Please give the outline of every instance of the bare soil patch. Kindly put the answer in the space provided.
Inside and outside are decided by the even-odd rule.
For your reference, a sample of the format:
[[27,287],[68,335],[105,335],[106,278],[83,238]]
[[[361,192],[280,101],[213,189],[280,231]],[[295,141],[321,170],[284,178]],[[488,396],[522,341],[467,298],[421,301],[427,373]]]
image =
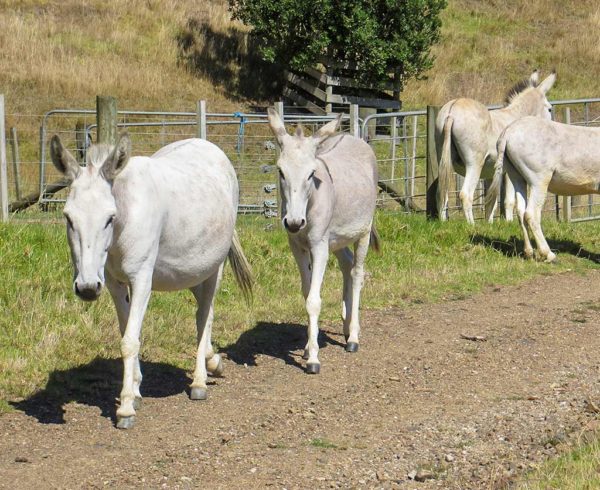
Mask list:
[[226,350],[225,378],[215,379],[206,402],[190,402],[185,391],[187,373],[158,363],[145,363],[144,402],[133,431],[120,431],[114,428],[114,398],[119,392],[120,360],[99,360],[68,372],[53,373],[45,391],[16,404],[18,411],[0,417],[0,488],[98,488],[102,487],[197,488],[502,488],[529,468],[595,432],[600,398],[599,271],[582,275],[571,273],[543,276],[521,286],[490,288],[470,298],[402,309],[364,310],[360,352],[348,355],[342,346],[341,324],[324,324],[321,375],[305,375],[301,358],[305,337],[303,325],[259,324]]

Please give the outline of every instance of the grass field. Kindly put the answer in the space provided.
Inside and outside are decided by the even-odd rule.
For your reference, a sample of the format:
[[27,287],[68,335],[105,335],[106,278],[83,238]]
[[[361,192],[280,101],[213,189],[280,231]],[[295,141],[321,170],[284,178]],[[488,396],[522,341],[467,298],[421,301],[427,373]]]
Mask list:
[[[2,411],[11,410],[8,401],[27,396],[42,388],[52,372],[87,363],[97,357],[119,358],[119,337],[113,305],[106,291],[96,303],[82,303],[72,293],[70,259],[63,225],[2,224],[0,236],[0,268],[2,275],[0,298],[0,405]],[[524,260],[516,255],[522,250],[517,224],[478,225],[474,230],[458,219],[445,224],[427,221],[423,218],[380,212],[376,220],[383,243],[383,254],[369,254],[367,261],[368,276],[363,297],[363,308],[409,307],[415,303],[457,300],[490,285],[517,283],[541,274],[552,274],[567,270],[584,271],[597,266],[594,250],[600,250],[597,223],[573,224],[545,223],[551,247],[559,251],[559,263],[551,265]],[[305,323],[305,311],[299,288],[299,276],[287,244],[287,238],[277,222],[258,217],[240,217],[240,236],[256,277],[254,302],[250,309],[246,306],[228,268],[216,304],[214,339],[219,348],[234,343],[240,334],[259,323]],[[177,293],[159,293],[153,295],[144,325],[142,354],[144,359],[168,363],[187,370],[192,370],[195,353],[194,300],[188,291]],[[323,321],[337,321],[340,317],[340,296],[341,276],[332,257],[325,281],[322,316]]]

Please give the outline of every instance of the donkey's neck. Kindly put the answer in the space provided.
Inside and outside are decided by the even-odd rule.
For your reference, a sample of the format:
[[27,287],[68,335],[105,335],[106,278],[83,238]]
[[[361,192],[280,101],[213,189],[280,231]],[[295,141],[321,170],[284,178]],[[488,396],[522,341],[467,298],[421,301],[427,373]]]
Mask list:
[[538,107],[538,102],[532,97],[528,97],[526,93],[524,95],[515,97],[515,99],[506,107],[502,109],[505,112],[512,115],[516,118],[524,117],[530,115],[534,115],[539,112]]

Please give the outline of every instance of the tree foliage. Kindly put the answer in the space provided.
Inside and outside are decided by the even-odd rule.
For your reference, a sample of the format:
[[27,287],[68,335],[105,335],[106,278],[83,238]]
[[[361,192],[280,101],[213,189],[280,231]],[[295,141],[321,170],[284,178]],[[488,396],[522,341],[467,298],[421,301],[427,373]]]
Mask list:
[[253,35],[258,39],[261,52],[264,59],[298,70],[314,64],[324,55],[333,60],[347,62],[356,66],[358,78],[373,84],[389,80],[389,72],[396,72],[400,77],[399,83],[408,78],[418,76],[433,64],[430,47],[439,40],[441,22],[438,15],[446,5],[446,0],[229,0],[233,16],[251,27]]

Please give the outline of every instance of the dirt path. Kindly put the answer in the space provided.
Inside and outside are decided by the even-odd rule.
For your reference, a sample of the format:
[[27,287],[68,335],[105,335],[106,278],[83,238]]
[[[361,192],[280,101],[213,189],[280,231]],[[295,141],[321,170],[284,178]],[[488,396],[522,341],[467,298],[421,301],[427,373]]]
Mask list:
[[[571,273],[537,278],[535,282],[516,287],[491,288],[469,299],[397,310],[364,311],[361,350],[356,356],[343,352],[338,325],[324,325],[321,376],[307,376],[299,367],[304,328],[297,325],[259,325],[228,350],[225,377],[211,385],[208,402],[190,402],[184,392],[186,374],[168,366],[145,363],[145,402],[133,431],[120,431],[113,428],[114,397],[118,392],[119,360],[99,360],[73,371],[53,374],[46,391],[20,404],[17,412],[0,417],[0,488],[98,488],[102,487],[199,488],[500,488],[507,480],[596,428],[593,399],[600,405],[600,323],[596,318],[600,305],[600,271],[581,276]],[[465,340],[461,334],[485,337],[485,341]]]

